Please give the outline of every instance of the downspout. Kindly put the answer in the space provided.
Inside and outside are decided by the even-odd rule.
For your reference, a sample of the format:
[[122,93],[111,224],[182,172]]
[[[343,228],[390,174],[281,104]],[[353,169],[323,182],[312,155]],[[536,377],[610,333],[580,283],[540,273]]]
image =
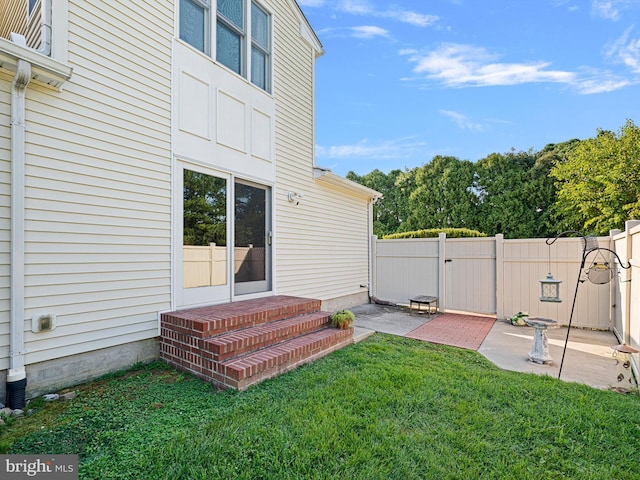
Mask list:
[[[7,407],[14,409],[25,407],[26,375],[24,357],[25,353],[24,334],[24,313],[25,295],[24,288],[25,220],[24,202],[25,202],[25,102],[26,90],[31,78],[31,63],[21,59],[17,61],[17,66],[11,89],[11,214],[12,221],[11,238],[11,285],[10,342],[9,351],[10,361],[6,387]],[[12,41],[25,47],[24,37],[12,34]]]
[[48,57],[51,55],[52,43],[52,0],[41,0],[42,17],[41,26],[41,44],[38,53]]
[[[11,235],[11,281],[9,367],[6,386],[6,404],[11,409],[23,409],[25,404],[27,379],[25,365],[24,319],[25,301],[24,271],[25,257],[25,147],[26,143],[25,134],[26,91],[31,78],[31,64],[19,58],[11,89],[11,215],[12,222]],[[51,53],[52,39],[52,0],[42,0],[41,43],[38,53],[48,57]],[[10,38],[15,44],[26,47],[26,41],[24,36],[12,33]]]

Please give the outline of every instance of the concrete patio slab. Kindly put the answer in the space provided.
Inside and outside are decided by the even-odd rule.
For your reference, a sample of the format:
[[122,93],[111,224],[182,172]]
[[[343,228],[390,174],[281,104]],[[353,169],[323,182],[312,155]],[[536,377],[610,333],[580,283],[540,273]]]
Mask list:
[[[534,332],[532,327],[515,326],[506,321],[497,321],[485,339],[478,351],[494,364],[506,370],[535,373],[557,378],[562,358],[568,328],[562,327],[547,330],[549,350],[553,362],[547,364],[537,364],[527,358],[532,345]],[[611,347],[620,343],[612,332],[577,329],[573,328],[570,332],[561,375],[562,380],[586,384],[596,388],[609,388],[616,383],[617,364]]]

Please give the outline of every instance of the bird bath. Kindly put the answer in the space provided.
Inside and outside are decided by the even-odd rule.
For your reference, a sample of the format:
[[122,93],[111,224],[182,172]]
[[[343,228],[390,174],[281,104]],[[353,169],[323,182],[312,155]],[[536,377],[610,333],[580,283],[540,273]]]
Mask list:
[[535,329],[533,343],[531,350],[528,356],[529,360],[535,363],[542,364],[549,363],[553,360],[549,353],[547,330],[558,326],[558,322],[554,320],[542,318],[525,318],[525,323]]

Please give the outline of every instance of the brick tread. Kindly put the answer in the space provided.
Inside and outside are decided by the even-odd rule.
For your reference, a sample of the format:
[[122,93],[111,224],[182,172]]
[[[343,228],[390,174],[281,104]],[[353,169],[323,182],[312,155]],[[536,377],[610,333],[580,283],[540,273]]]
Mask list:
[[276,296],[202,307],[162,314],[163,322],[185,328],[201,338],[206,338],[232,331],[314,312],[320,310],[320,300],[285,296]]
[[352,329],[341,330],[329,327],[287,341],[228,361],[220,362],[221,370],[225,376],[237,380],[243,380],[259,374],[270,369],[278,369],[282,364],[293,363],[305,356],[309,356],[322,350],[329,348],[352,335]]
[[302,335],[327,326],[330,321],[328,312],[319,311],[312,313],[277,321],[227,333],[209,339],[204,342],[204,348],[214,354],[214,360],[222,361],[281,342],[290,338]]

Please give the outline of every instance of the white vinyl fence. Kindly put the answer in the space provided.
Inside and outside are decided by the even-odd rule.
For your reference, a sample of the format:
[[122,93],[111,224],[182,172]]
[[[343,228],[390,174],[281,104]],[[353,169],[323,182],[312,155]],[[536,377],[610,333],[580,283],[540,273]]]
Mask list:
[[[621,341],[635,348],[640,350],[640,282],[640,235],[640,221],[628,221],[624,232],[618,231],[612,232],[614,248],[623,263],[628,262],[632,265],[630,269],[620,269],[619,281],[615,285],[612,294],[614,306],[614,316],[613,330]],[[635,278],[635,283],[631,280]]]
[[[527,312],[530,316],[554,319],[564,325],[568,324],[581,265],[583,249],[582,238],[559,238],[551,247],[542,239],[504,240],[502,235],[486,238],[449,239],[442,233],[438,239],[421,239],[373,240],[372,295],[378,299],[408,305],[410,297],[417,295],[431,295],[439,297],[441,309],[489,314],[494,314],[500,319],[509,317],[520,311]],[[579,284],[572,326],[597,329],[613,329],[621,303],[614,297],[622,284],[618,275],[610,284],[598,285],[583,280]],[[540,279],[544,278],[551,272],[556,280],[561,280],[561,303],[540,302]],[[602,237],[597,239],[601,247],[614,248],[614,241],[609,237]],[[640,228],[635,236],[640,250]],[[640,315],[640,304],[638,304],[634,319]],[[640,321],[636,320],[636,331],[640,331]],[[640,299],[640,290],[636,290],[635,297]]]

